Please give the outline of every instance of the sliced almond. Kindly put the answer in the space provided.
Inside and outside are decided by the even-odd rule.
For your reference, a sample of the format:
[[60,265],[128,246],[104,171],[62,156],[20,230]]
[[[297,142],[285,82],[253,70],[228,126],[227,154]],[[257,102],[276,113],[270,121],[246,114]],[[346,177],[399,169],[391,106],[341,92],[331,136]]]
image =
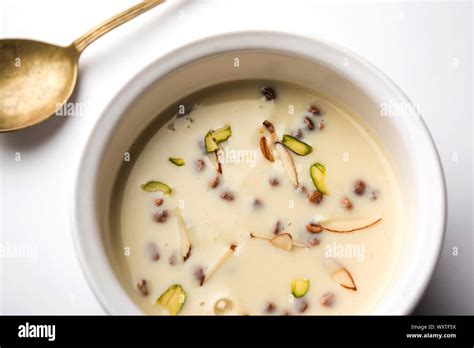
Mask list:
[[266,137],[264,136],[262,136],[260,140],[260,149],[262,153],[262,154],[268,161],[273,162],[274,162],[274,158],[270,148]]
[[181,256],[184,263],[189,257],[191,253],[192,245],[190,241],[189,236],[187,229],[185,225],[184,219],[180,208],[175,208],[175,212],[177,219],[179,232],[179,236],[181,248]]
[[350,290],[357,291],[357,287],[352,276],[350,272],[337,261],[334,259],[329,258],[323,260],[323,265],[326,270],[330,275],[331,279],[335,281],[343,287]]
[[348,270],[344,268],[342,268],[336,272],[331,275],[331,278],[335,281],[339,283],[342,287],[352,290],[357,291],[357,288],[352,276]]
[[226,251],[217,261],[205,274],[204,279],[201,284],[202,285],[206,283],[212,276],[227,260],[234,252],[238,245],[232,244]]
[[275,144],[275,148],[279,155],[280,160],[285,170],[285,172],[288,178],[295,188],[299,187],[298,186],[298,178],[296,170],[293,159],[290,153],[285,147],[285,146],[278,142]]
[[293,246],[297,247],[308,248],[309,246],[305,244],[294,242],[292,237],[290,233],[285,233],[279,234],[273,237],[269,237],[253,234],[255,233],[250,233],[250,237],[253,238],[267,240],[271,244],[274,246],[284,250],[289,251],[291,250]]
[[218,170],[218,163],[217,158],[214,152],[207,153],[207,158],[212,165],[215,169],[217,172]]
[[347,219],[335,220],[337,219],[324,221],[319,223],[322,229],[330,232],[341,233],[347,233],[362,230],[370,227],[376,224],[382,220],[383,218],[371,217],[369,218],[352,219],[348,220]]
[[222,165],[219,159],[218,152],[220,150],[217,150],[209,153],[207,153],[207,157],[216,170],[219,174],[222,174]]

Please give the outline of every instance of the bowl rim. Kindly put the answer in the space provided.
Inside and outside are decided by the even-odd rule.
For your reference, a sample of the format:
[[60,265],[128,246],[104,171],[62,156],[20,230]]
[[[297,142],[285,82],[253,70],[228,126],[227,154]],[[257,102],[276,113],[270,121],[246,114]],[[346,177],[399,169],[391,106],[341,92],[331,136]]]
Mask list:
[[[270,30],[239,30],[205,37],[180,46],[158,57],[131,77],[114,95],[97,118],[87,139],[78,163],[72,196],[71,215],[71,232],[76,255],[89,286],[107,314],[143,314],[125,292],[114,273],[110,265],[103,265],[109,268],[110,273],[99,277],[94,270],[94,262],[89,259],[90,253],[86,246],[87,238],[81,232],[84,223],[90,224],[95,216],[93,205],[89,200],[80,199],[86,194],[93,202],[94,194],[87,190],[98,176],[94,175],[109,139],[125,111],[137,97],[160,78],[175,70],[204,58],[235,51],[256,50],[271,51],[298,56],[297,50],[278,44],[278,42],[289,41],[322,48],[347,57],[365,69],[411,107],[412,103],[402,90],[383,72],[367,60],[356,53],[333,42],[319,38],[282,31]],[[437,182],[440,189],[433,194],[432,198],[436,203],[439,214],[435,224],[435,229],[431,231],[431,250],[424,258],[425,268],[415,283],[412,297],[404,297],[396,314],[406,315],[411,313],[425,291],[438,263],[445,236],[447,208],[445,179],[439,155],[433,139],[423,119],[416,109],[412,108],[418,117],[412,121],[417,122],[424,141],[425,148],[430,151],[431,160],[430,177]],[[129,303],[115,304],[111,298],[117,298],[105,292],[105,286],[123,299],[125,294]],[[112,283],[100,286],[98,280],[104,282],[104,276]],[[260,37],[260,44],[256,45],[251,38]],[[88,186],[83,184],[86,178],[91,178]],[[309,59],[312,55],[306,51]],[[261,44],[265,39],[267,44]],[[205,47],[204,51],[197,49]]]

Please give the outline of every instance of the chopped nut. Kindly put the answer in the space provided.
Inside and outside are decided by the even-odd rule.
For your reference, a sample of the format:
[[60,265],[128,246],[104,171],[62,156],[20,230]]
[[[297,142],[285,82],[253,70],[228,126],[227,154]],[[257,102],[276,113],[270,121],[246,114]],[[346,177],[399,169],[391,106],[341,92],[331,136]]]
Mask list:
[[165,223],[168,217],[168,213],[167,210],[161,210],[163,211],[159,211],[154,214],[154,220],[158,223]]
[[342,206],[348,210],[351,210],[353,206],[352,203],[349,198],[345,197],[341,200],[341,204],[344,205]]
[[224,173],[223,172],[222,168],[222,164],[220,160],[220,158],[218,154],[218,151],[213,152],[215,153],[216,160],[217,164],[217,172],[220,174]]
[[204,285],[205,277],[204,269],[201,267],[200,267],[196,269],[194,273],[195,278],[199,281],[200,286]]
[[318,246],[320,244],[320,240],[316,238],[312,238],[308,240],[307,244],[312,247],[314,246]]
[[160,256],[157,245],[155,243],[151,242],[147,244],[146,248],[149,256],[152,261],[158,261],[160,258]]
[[312,115],[317,116],[321,115],[321,111],[317,106],[313,104],[313,105],[310,106],[308,110]]
[[274,303],[270,302],[265,309],[265,313],[271,313],[275,312],[276,308],[276,305]]
[[203,171],[205,167],[205,163],[204,160],[200,159],[199,159],[195,162],[195,166],[198,171]]
[[146,280],[142,279],[137,283],[137,287],[139,291],[140,291],[143,296],[147,296],[149,293],[147,284]]
[[307,301],[306,300],[302,300],[299,305],[298,309],[300,313],[303,313],[308,309],[309,305]]
[[306,230],[311,233],[318,233],[322,232],[322,227],[318,224],[313,222],[306,224]]
[[266,120],[263,123],[263,124],[267,129],[270,133],[275,133],[275,128],[274,126],[270,121]]
[[217,176],[208,183],[208,187],[211,188],[215,188],[219,185],[220,181],[218,174]]
[[162,199],[156,199],[154,202],[155,206],[161,206],[163,204],[164,200]]
[[322,120],[318,122],[318,129],[320,130],[324,129],[325,126],[324,121],[325,120]]
[[257,208],[258,208],[262,206],[262,201],[260,200],[261,199],[255,198],[253,202],[253,206]]
[[277,235],[282,231],[281,221],[278,220],[275,225],[273,232],[276,236]]
[[377,199],[379,195],[378,191],[374,191],[370,192],[369,196],[370,200],[377,200]]
[[260,91],[262,94],[266,99],[268,101],[274,100],[276,97],[276,93],[274,89],[272,87],[268,86],[264,86],[260,88]]
[[296,138],[301,139],[303,137],[303,133],[301,129],[298,129],[294,131],[293,130],[292,135]]
[[363,195],[365,192],[366,186],[365,182],[361,180],[357,180],[354,184],[353,189],[355,194],[356,193],[358,195]]
[[326,307],[332,307],[332,306],[334,303],[335,299],[335,295],[332,293],[327,293],[323,295],[322,296],[320,299],[320,305]]
[[314,128],[314,124],[310,118],[306,116],[305,118],[304,116],[304,122],[306,126],[309,130],[313,130]]
[[307,197],[308,199],[311,203],[320,204],[324,197],[322,193],[318,191],[313,191],[309,193],[308,193]]
[[274,187],[279,185],[279,180],[276,178],[270,178],[269,181],[270,186]]
[[222,193],[221,193],[220,197],[225,200],[228,201],[233,201],[234,199],[234,195],[231,193],[227,191]]

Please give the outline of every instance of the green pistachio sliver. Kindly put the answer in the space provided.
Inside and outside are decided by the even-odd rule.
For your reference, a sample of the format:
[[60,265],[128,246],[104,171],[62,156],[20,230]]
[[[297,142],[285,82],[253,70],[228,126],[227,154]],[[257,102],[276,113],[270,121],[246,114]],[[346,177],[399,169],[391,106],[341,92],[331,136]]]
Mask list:
[[329,195],[329,191],[326,185],[325,181],[326,169],[324,165],[320,163],[317,162],[310,166],[310,175],[315,186],[317,190],[323,194],[328,195]]
[[141,185],[142,190],[146,191],[147,192],[156,192],[158,191],[163,193],[167,195],[169,195],[172,193],[172,189],[167,185],[161,182],[151,180],[153,181],[149,181],[146,183]]
[[177,166],[181,166],[185,165],[185,160],[182,158],[175,158],[171,157],[170,156],[169,161]]
[[292,295],[296,298],[300,298],[304,296],[308,292],[310,284],[310,282],[308,279],[304,279],[298,278],[300,279],[294,279],[291,283],[291,291]]
[[161,305],[168,310],[170,315],[177,315],[181,310],[186,300],[186,293],[182,287],[178,284],[173,284],[157,299],[156,303]]
[[283,134],[282,144],[290,150],[298,155],[303,156],[310,154],[313,150],[311,146],[292,136],[287,134],[285,134],[284,136]]
[[204,140],[205,148],[208,153],[216,151],[219,149],[218,145],[212,136],[213,131],[212,130],[208,132],[204,138]]
[[225,141],[232,135],[232,131],[230,125],[226,124],[225,126],[212,132],[212,137],[217,144],[221,143],[221,142]]
[[218,150],[219,149],[218,144],[224,141],[228,140],[228,138],[232,135],[232,131],[230,125],[225,125],[225,126],[216,130],[210,130],[206,135],[204,138],[204,142],[205,146],[207,152],[214,152]]

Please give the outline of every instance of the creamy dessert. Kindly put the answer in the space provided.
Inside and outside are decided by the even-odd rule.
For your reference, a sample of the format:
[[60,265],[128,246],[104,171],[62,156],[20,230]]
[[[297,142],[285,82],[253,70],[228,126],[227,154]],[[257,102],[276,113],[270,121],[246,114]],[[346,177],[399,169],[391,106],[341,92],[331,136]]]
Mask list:
[[328,98],[296,85],[273,81],[242,81],[212,87],[191,96],[166,111],[159,119],[170,120],[145,140],[140,150],[134,149],[119,179],[112,212],[113,239],[117,271],[128,293],[144,313],[177,315],[208,314],[258,315],[263,314],[351,314],[368,313],[383,296],[393,278],[403,237],[401,196],[396,174],[378,141],[356,116]]

